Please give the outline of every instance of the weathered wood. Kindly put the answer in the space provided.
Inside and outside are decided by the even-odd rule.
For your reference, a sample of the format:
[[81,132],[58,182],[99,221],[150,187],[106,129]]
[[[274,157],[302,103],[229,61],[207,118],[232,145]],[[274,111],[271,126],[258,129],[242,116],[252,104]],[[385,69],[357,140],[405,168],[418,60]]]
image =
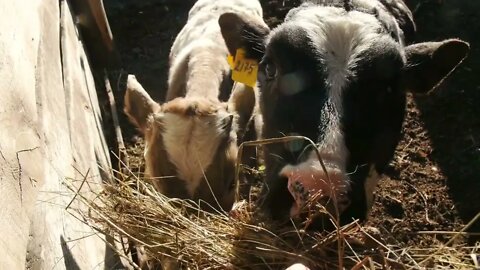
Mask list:
[[[74,194],[67,188],[65,183],[88,196],[88,189],[100,189],[102,181],[110,176],[99,168],[107,169],[111,167],[107,144],[104,139],[101,114],[91,67],[83,46],[84,42],[78,34],[69,5],[64,1],[0,1],[0,24],[2,28],[0,39],[0,86],[2,90],[0,97],[0,230],[0,269],[88,269],[101,268],[109,269],[120,261],[106,245],[106,239],[65,210],[66,206],[70,204],[70,209],[84,207],[75,200],[71,203]],[[81,181],[88,170],[88,183],[82,186]]]

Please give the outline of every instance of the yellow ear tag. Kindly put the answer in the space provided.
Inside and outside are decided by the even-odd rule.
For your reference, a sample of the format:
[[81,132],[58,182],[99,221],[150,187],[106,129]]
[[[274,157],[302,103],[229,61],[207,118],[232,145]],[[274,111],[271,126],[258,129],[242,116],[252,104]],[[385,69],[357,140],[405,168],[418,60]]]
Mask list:
[[234,66],[234,58],[233,56],[229,54],[227,57],[227,61],[231,69],[233,70]]
[[242,83],[253,88],[256,84],[258,71],[258,64],[256,60],[250,59],[245,58],[245,49],[237,49],[235,57],[233,62],[232,73],[232,80]]

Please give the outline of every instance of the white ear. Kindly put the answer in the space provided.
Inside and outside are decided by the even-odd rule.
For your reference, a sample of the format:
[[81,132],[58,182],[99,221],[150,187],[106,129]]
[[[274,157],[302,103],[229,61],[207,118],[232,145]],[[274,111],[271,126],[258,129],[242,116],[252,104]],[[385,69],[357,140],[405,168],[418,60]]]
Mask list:
[[127,87],[126,92],[124,98],[124,111],[127,116],[131,122],[136,125],[143,133],[146,127],[148,117],[153,113],[160,110],[160,105],[154,101],[137,80],[134,75],[129,74],[127,78]]

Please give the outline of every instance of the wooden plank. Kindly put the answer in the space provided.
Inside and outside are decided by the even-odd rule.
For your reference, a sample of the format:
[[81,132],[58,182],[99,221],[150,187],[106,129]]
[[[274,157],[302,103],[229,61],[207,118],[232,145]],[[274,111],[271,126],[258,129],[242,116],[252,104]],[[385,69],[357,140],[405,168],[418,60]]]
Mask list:
[[77,23],[92,66],[95,71],[101,72],[105,68],[114,68],[118,67],[120,63],[120,59],[115,47],[114,39],[109,24],[102,0],[68,0],[77,19]]

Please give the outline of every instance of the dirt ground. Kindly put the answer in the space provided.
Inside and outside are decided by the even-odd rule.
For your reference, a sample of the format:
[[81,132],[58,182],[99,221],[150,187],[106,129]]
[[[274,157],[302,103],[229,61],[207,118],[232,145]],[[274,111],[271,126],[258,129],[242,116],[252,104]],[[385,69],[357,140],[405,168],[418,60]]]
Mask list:
[[[471,43],[471,52],[469,57],[439,89],[427,96],[409,96],[408,114],[404,129],[404,135],[389,169],[379,186],[376,201],[368,224],[379,228],[389,243],[422,247],[450,239],[452,234],[428,233],[424,231],[460,231],[480,210],[480,107],[476,102],[480,102],[480,84],[478,78],[480,74],[480,21],[478,17],[480,1],[470,0],[407,0],[407,4],[414,10],[417,23],[418,41],[439,40],[446,38],[459,37]],[[135,74],[137,78],[156,100],[163,101],[166,87],[168,53],[174,38],[184,24],[192,1],[168,1],[175,4],[166,4],[162,1],[146,1],[153,3],[138,5],[127,5],[122,8],[109,8],[112,1],[106,1],[107,13],[122,60],[123,68],[129,73]],[[290,7],[299,0],[262,0],[267,23],[274,25],[281,21]],[[137,146],[142,143],[138,134],[122,113],[121,123],[130,154],[142,155]],[[470,228],[469,232],[480,232],[480,220]],[[120,109],[122,105],[122,93],[117,91],[115,95]],[[478,241],[478,237],[471,236],[463,239],[469,242]]]

